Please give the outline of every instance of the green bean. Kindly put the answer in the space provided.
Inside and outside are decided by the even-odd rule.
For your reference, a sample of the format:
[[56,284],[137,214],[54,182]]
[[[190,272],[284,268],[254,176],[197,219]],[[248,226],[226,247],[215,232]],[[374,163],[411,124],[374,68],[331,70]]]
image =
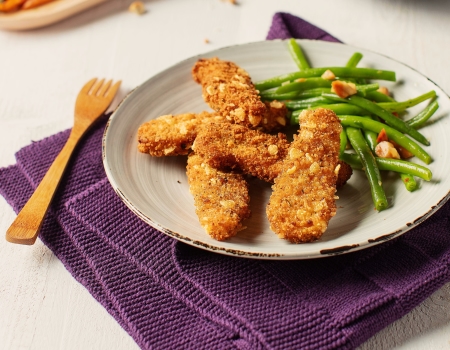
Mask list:
[[[338,115],[357,115],[361,116],[368,115],[368,112],[365,110],[356,106],[345,103],[338,103],[336,104],[327,104],[306,108],[313,110],[319,108],[324,108],[332,110]],[[296,125],[298,124],[298,115],[305,109],[300,109],[292,112],[291,119],[291,124]]]
[[[284,85],[275,90],[276,93],[288,93],[294,91],[303,91],[306,89],[311,89],[316,87],[325,89],[332,86],[332,80],[329,80],[321,78],[308,78],[306,79],[301,79],[297,81]],[[379,88],[379,84],[375,83],[373,84],[355,84],[356,89],[359,95],[365,96],[368,92],[377,90]],[[330,89],[324,93],[330,93]]]
[[[362,58],[363,56],[361,53],[357,52],[355,52],[346,63],[346,67],[351,68],[352,68],[356,67]],[[364,84],[366,83],[366,79],[356,79],[355,82],[357,83]]]
[[328,88],[320,88],[310,89],[302,91],[296,91],[284,94],[278,94],[274,91],[278,88],[274,88],[268,90],[262,91],[260,94],[261,99],[266,100],[300,100],[319,96],[323,93],[329,92],[331,90]]
[[[329,92],[327,93],[323,93],[322,96],[325,97],[330,100],[335,102],[344,104],[347,103],[348,105],[349,101],[350,100],[343,98],[342,98],[337,95],[333,92]],[[367,110],[366,113],[367,115]]]
[[356,85],[356,89],[361,95],[366,96],[369,92],[376,91],[378,88],[379,90],[379,84],[375,83],[373,84],[358,84]]
[[396,102],[395,99],[390,96],[384,94],[378,91],[370,91],[366,93],[366,98],[375,102]]
[[[349,100],[344,98],[342,98],[337,95],[333,92],[325,92],[321,95],[324,97],[332,101],[342,103],[349,103]],[[366,94],[365,98],[369,100],[370,100],[369,95],[375,91],[368,91]],[[365,110],[365,114],[368,114],[368,112],[369,111]]]
[[375,103],[368,100],[359,96],[350,96],[348,99],[350,103],[356,105],[369,111],[384,120],[387,124],[404,133],[407,134],[416,140],[427,146],[431,143],[418,131],[407,124],[402,120],[396,117],[391,113],[387,111]]
[[[342,99],[338,101],[348,101],[348,103],[355,105],[359,107],[367,110],[367,111],[376,115],[382,119],[389,125],[397,130],[409,135],[416,140],[420,142],[425,145],[429,145],[430,143],[423,135],[402,120],[396,117],[391,113],[387,111],[381,107],[377,104],[359,96],[354,95],[349,97],[346,99]],[[330,98],[331,94],[323,94],[323,96],[331,99],[336,100],[334,97]],[[336,96],[338,99],[340,98]]]
[[345,66],[350,68],[352,67],[356,67],[360,61],[363,57],[363,56],[361,53],[357,52],[355,52],[350,58]]
[[371,91],[375,91],[379,89],[379,85],[378,83],[360,84],[358,83],[354,85],[356,85],[356,89],[358,92],[362,92],[365,94],[366,94]]
[[369,118],[363,117],[344,115],[338,115],[342,125],[347,126],[364,129],[370,130],[378,133],[384,128],[388,137],[402,147],[410,152],[425,163],[429,165],[432,161],[431,156],[418,144],[400,132],[393,128],[387,125],[373,120]]
[[[353,115],[357,115],[361,116],[368,115],[367,111],[357,106],[341,103],[336,103],[338,104],[334,104],[324,105],[321,107],[333,110],[337,115],[346,114]],[[311,109],[320,108],[320,106],[316,106]]]
[[370,130],[363,130],[365,139],[369,146],[372,151],[375,151],[375,148],[377,144],[377,139],[378,135],[377,133]]
[[[372,152],[375,152],[375,147],[376,149],[377,143],[378,133],[375,132],[371,130],[364,129],[363,132],[365,138]],[[377,120],[373,117],[367,117],[373,120]]]
[[407,174],[401,173],[400,174],[401,179],[404,184],[406,189],[411,192],[415,191],[418,187],[417,183],[413,176],[411,174]]
[[318,77],[313,77],[309,78],[303,78],[291,83],[282,86],[277,89],[275,93],[286,93],[294,91],[301,91],[314,88],[325,87],[331,87],[332,81]]
[[300,71],[286,74],[278,76],[257,82],[254,83],[255,88],[260,91],[268,90],[268,89],[281,86],[284,83],[288,81],[293,81],[297,79],[303,78],[320,77],[325,71],[325,69],[318,70],[317,68],[310,68],[312,69],[307,69]]
[[410,127],[404,122],[393,115],[389,112],[385,110],[377,104],[366,99],[362,97],[353,95],[346,98],[342,98],[338,96],[334,93],[325,93],[321,95],[335,102],[348,103],[354,105],[366,110],[368,115],[372,113],[384,120],[387,124],[404,133],[416,135],[415,139],[419,138],[419,141],[429,146],[429,142],[419,133],[420,136],[417,136],[418,132]]
[[348,164],[353,168],[351,169],[362,170],[362,166],[361,161],[358,155],[354,153],[340,153],[339,157],[340,159],[341,160]]
[[272,93],[264,94],[260,94],[261,100],[266,101],[271,101],[275,100],[282,101],[295,99],[297,96],[298,95],[297,92],[290,92],[292,93],[280,94]]
[[290,110],[294,110],[303,109],[320,105],[323,105],[329,103],[329,100],[321,96],[316,96],[318,97],[314,97],[307,99],[293,101],[289,101],[285,102],[286,107]]
[[288,46],[290,54],[297,66],[298,66],[299,70],[302,70],[310,68],[310,66],[301,48],[298,44],[296,40],[292,37],[288,42]]
[[281,75],[271,78],[265,80],[259,81],[254,84],[257,90],[262,91],[275,87],[280,86],[287,81],[294,81],[297,79],[304,78],[319,77],[327,70],[331,70],[336,76],[341,78],[374,79],[392,81],[396,81],[396,77],[395,72],[391,71],[367,68],[349,67],[323,67],[321,68],[311,68],[296,72]]
[[416,129],[417,129],[424,125],[429,118],[434,114],[439,107],[437,100],[435,100],[429,104],[426,108],[417,115],[414,117],[406,121],[407,124]]
[[382,187],[381,175],[376,162],[375,158],[365,140],[360,129],[351,127],[347,127],[347,136],[353,148],[359,156],[370,185],[372,198],[377,211],[381,211],[387,209],[388,205],[387,199],[384,191]]
[[348,141],[347,133],[345,128],[342,128],[342,130],[340,134],[340,154],[343,154],[345,151],[347,147]]
[[399,102],[382,102],[377,104],[382,107],[386,110],[392,112],[401,112],[408,108],[412,107],[416,105],[429,99],[437,97],[436,96],[436,92],[433,90],[430,91],[417,97],[405,101]]
[[380,170],[387,171],[392,171],[400,173],[407,173],[421,178],[429,182],[432,178],[432,173],[429,169],[425,167],[408,161],[396,159],[385,158],[381,158],[377,157],[377,163],[379,166]]
[[[413,175],[428,181],[432,180],[432,172],[427,168],[418,164],[403,160],[396,159],[375,157],[379,170],[384,171],[393,171],[393,172],[409,174]],[[357,154],[348,153],[340,154],[340,159],[347,163],[354,169],[362,170],[362,166],[360,158]]]
[[321,94],[330,90],[328,87],[323,87],[319,88],[315,88],[302,91],[298,92],[297,98],[299,99],[303,99],[313,97],[321,96]]

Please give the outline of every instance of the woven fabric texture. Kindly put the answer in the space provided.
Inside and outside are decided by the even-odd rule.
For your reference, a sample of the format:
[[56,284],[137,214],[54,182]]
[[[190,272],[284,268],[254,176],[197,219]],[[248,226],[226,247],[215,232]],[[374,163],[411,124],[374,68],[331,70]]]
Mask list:
[[[383,328],[408,312],[450,279],[450,207],[449,203],[418,227],[396,239],[363,251],[323,259],[292,261],[270,261],[235,258],[212,253],[178,242],[143,223],[121,202],[109,184],[103,169],[101,153],[102,136],[106,121],[105,116],[86,136],[73,157],[41,232],[40,238],[62,262],[70,273],[91,293],[132,337],[141,348],[226,349],[353,349]],[[70,134],[68,130],[22,148],[16,155],[17,164],[0,170],[0,192],[17,213],[25,203]],[[296,37],[334,41],[338,40],[322,30],[297,17],[284,13],[276,13],[267,39]]]

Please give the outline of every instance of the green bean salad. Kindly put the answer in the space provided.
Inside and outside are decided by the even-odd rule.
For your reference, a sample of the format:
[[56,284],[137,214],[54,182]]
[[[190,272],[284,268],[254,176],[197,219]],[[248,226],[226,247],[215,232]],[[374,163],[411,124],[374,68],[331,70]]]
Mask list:
[[[384,87],[372,80],[396,82],[396,74],[392,71],[357,67],[364,56],[356,51],[348,60],[345,66],[312,68],[305,56],[301,47],[295,39],[289,39],[288,44],[289,51],[298,69],[298,71],[254,83],[263,101],[283,101],[290,112],[290,125],[298,125],[298,116],[303,110],[321,108],[333,109],[344,127],[341,136],[340,159],[350,165],[355,169],[364,171],[368,180],[374,205],[377,211],[386,210],[389,206],[382,184],[381,171],[389,171],[396,172],[408,191],[414,191],[418,188],[417,177],[429,182],[433,176],[430,169],[413,161],[415,157],[427,165],[433,161],[431,155],[423,148],[431,144],[420,130],[439,108],[436,92],[432,90],[405,101],[396,101]],[[407,109],[415,106],[423,102],[427,102],[426,107],[410,119],[404,120],[403,115]]]

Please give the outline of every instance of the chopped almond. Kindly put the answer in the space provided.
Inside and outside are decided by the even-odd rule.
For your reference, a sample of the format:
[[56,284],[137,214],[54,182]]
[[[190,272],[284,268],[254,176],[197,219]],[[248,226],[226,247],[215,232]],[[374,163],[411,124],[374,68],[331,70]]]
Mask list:
[[378,143],[375,149],[375,152],[378,157],[383,158],[387,158],[400,159],[400,156],[397,150],[391,142],[385,141],[381,141],[383,142]]
[[336,77],[334,73],[330,70],[326,70],[322,75],[321,78],[328,80],[334,80]]
[[137,14],[140,15],[144,14],[146,11],[144,3],[141,1],[133,1],[135,2],[131,3],[128,9],[129,11]]
[[379,143],[383,141],[388,141],[388,137],[386,132],[384,128],[380,131],[380,132],[377,137],[377,143]]
[[393,141],[390,141],[397,150],[402,160],[403,159],[408,159],[413,157],[414,156],[411,152],[399,145]]
[[389,96],[389,91],[386,87],[382,86],[381,85],[377,91],[387,96]]
[[337,94],[339,97],[344,98],[353,95],[357,93],[356,86],[354,83],[337,80],[332,82],[332,86],[331,91]]

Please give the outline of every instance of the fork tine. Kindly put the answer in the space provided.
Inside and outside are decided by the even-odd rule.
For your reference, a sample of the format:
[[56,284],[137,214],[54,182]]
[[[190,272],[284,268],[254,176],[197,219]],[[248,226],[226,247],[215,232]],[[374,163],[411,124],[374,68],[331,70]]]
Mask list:
[[106,92],[109,88],[112,82],[112,80],[110,80],[105,83],[107,84],[102,85],[102,86],[99,91],[98,94],[98,96],[104,96]]
[[111,101],[114,97],[121,84],[121,81],[119,80],[111,87],[105,96],[106,97],[111,99]]
[[91,94],[95,96],[95,94],[96,96],[99,89],[103,84],[105,79],[101,79],[101,80],[96,82],[92,88],[90,92]]
[[87,94],[88,94],[94,84],[97,80],[97,78],[93,78],[84,85],[80,92],[80,93]]

